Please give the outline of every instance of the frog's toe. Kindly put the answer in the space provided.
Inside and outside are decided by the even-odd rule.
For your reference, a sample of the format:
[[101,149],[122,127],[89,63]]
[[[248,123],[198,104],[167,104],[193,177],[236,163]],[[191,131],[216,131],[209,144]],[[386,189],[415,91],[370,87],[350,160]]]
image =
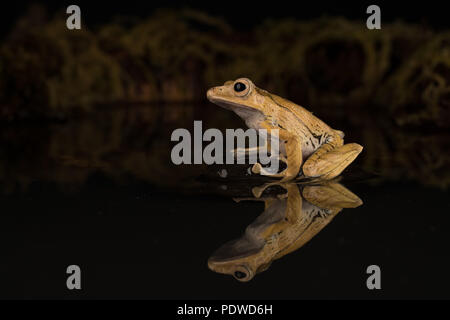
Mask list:
[[260,174],[262,169],[262,167],[260,163],[255,163],[252,168],[252,172],[255,174]]
[[266,168],[262,167],[262,165],[258,163],[255,163],[252,168],[252,172],[256,174],[259,174],[265,176],[276,178],[282,178],[286,176],[285,170],[279,173],[278,174],[278,169],[268,167]]
[[252,188],[252,194],[253,194],[255,198],[260,198],[262,194],[267,187],[264,185],[262,186],[257,186]]

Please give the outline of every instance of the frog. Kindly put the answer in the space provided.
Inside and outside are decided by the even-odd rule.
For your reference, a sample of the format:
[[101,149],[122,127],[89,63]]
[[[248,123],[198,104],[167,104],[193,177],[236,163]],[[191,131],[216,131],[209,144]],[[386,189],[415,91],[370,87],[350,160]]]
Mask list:
[[243,198],[234,198],[235,202],[248,201],[262,201],[264,205],[264,211],[246,229],[244,233],[240,238],[227,242],[216,250],[208,259],[208,268],[217,273],[231,275],[240,282],[248,282],[257,274],[268,270],[272,262],[299,249],[314,237],[333,220],[335,216],[345,208],[355,208],[362,205],[363,201],[356,195],[344,186],[336,179],[331,179],[313,183],[301,184],[291,181],[277,184],[282,193],[263,195],[258,194],[261,189],[266,190],[267,184],[252,189],[253,197]]
[[[235,80],[226,81],[223,85],[210,88],[206,95],[208,100],[217,105],[235,113],[243,120],[248,127],[258,130],[266,129],[269,137],[277,136],[279,144],[279,160],[285,163],[285,167],[282,171],[272,172],[266,169],[258,162],[254,163],[251,169],[252,173],[278,178],[283,182],[299,178],[321,180],[330,180],[340,175],[345,168],[356,159],[363,149],[362,145],[355,143],[344,144],[344,134],[341,130],[337,130],[332,128],[305,108],[290,101],[258,87],[248,78],[239,78]],[[257,152],[261,147],[241,149],[232,152],[242,151],[248,153]]]

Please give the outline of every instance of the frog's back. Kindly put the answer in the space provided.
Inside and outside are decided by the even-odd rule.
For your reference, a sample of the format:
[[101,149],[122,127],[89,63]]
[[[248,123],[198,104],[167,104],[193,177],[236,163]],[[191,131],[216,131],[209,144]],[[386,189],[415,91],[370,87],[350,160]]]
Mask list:
[[307,127],[311,133],[315,136],[319,136],[325,133],[334,134],[337,130],[333,129],[324,122],[315,116],[309,111],[305,109],[305,108],[279,96],[271,94],[272,98],[279,106],[283,107],[293,113],[299,121],[303,123],[303,125]]
[[302,153],[304,158],[308,157],[318,149],[318,148],[331,139],[334,139],[337,145],[342,145],[343,141],[344,133],[341,131],[333,129],[306,109],[288,100],[275,95],[271,95],[271,98],[282,110],[286,110],[285,116],[279,115],[279,118],[284,118],[289,121],[285,121],[286,129],[294,133],[302,139]]

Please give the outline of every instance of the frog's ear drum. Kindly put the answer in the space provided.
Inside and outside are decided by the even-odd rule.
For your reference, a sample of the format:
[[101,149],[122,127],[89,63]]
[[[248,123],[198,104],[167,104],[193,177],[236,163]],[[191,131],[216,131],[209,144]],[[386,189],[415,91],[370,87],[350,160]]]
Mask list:
[[235,81],[233,88],[235,95],[236,95],[241,97],[247,95],[250,90],[250,84],[248,80],[246,79],[239,79]]

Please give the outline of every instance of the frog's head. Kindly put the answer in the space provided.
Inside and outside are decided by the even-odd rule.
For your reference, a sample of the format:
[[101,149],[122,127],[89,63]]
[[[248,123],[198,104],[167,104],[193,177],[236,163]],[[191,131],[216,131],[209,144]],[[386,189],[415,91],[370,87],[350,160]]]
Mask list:
[[222,107],[233,111],[243,118],[257,114],[267,114],[265,109],[267,104],[267,95],[264,95],[265,91],[258,88],[254,85],[252,81],[246,78],[240,78],[234,81],[228,81],[222,86],[213,87],[207,91],[207,98],[212,102]]
[[216,260],[213,258],[208,259],[208,267],[213,271],[218,273],[231,275],[239,281],[244,282],[250,281],[254,277],[255,273],[254,269],[251,264],[245,261],[237,261],[233,260],[225,261]]
[[223,274],[231,275],[236,279],[242,282],[250,281],[256,274],[264,271],[271,265],[271,256],[266,254],[266,253],[263,249],[265,243],[256,243],[244,236],[239,239],[230,241],[219,248],[208,260],[208,266],[212,271]]

